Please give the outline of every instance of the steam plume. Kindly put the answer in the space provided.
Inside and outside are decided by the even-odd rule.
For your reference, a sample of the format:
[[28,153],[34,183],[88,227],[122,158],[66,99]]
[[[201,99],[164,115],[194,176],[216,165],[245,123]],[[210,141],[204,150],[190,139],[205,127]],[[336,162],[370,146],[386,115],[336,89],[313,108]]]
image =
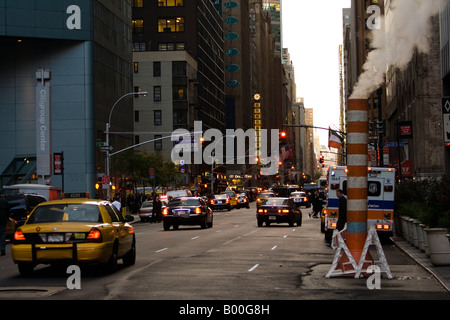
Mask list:
[[358,80],[351,97],[353,99],[364,99],[384,82],[384,76],[388,66],[394,66],[400,69],[404,69],[412,59],[415,48],[421,53],[427,53],[429,49],[430,18],[438,14],[443,4],[443,0],[391,0],[391,10],[386,16],[381,18],[381,24],[383,27],[379,30],[374,29],[372,32],[372,48],[375,48],[369,54],[366,62],[363,67],[363,71]]

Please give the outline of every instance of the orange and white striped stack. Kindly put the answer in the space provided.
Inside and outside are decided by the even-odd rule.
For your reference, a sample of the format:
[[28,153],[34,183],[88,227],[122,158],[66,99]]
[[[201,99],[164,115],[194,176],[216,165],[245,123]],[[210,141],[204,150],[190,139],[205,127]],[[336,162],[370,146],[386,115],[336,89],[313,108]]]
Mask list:
[[346,240],[347,246],[357,264],[358,263],[363,250],[367,235],[367,185],[368,155],[368,99],[350,99],[348,104],[347,119],[347,165],[348,171],[347,175],[348,179],[347,186],[347,229]]

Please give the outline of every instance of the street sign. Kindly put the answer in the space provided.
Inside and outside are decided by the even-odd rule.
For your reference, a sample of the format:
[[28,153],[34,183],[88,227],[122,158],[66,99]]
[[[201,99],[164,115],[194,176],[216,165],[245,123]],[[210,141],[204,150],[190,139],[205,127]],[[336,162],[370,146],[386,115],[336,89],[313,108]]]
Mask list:
[[111,146],[102,146],[101,148],[100,146],[100,151],[105,152],[114,150],[113,149],[113,147]]
[[[385,142],[384,145],[386,147],[397,147],[398,145],[398,143],[396,142]],[[401,148],[402,146],[403,148],[404,144],[402,141],[400,144]]]

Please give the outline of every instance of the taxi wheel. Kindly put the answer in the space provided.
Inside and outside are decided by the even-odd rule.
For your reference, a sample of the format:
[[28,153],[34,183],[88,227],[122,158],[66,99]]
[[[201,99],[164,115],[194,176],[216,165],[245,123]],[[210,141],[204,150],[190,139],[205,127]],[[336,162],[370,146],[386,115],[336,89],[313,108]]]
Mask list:
[[133,241],[132,247],[128,253],[127,253],[123,259],[123,261],[124,265],[129,266],[134,265],[136,260],[136,254],[135,241]]
[[23,276],[31,276],[33,272],[34,268],[34,265],[30,263],[18,263],[18,265],[19,273]]
[[106,272],[111,274],[115,272],[117,269],[117,244],[115,244],[110,258],[105,266],[105,270]]

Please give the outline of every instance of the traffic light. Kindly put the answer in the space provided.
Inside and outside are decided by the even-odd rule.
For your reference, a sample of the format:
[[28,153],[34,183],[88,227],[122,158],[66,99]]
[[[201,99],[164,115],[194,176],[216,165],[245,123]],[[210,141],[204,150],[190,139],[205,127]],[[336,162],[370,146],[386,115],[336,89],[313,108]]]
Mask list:
[[287,133],[285,131],[281,131],[280,133],[280,137],[281,139],[285,139],[287,137]]
[[322,168],[325,167],[325,162],[324,164],[325,160],[323,155],[320,155],[319,159],[320,165],[321,163]]

